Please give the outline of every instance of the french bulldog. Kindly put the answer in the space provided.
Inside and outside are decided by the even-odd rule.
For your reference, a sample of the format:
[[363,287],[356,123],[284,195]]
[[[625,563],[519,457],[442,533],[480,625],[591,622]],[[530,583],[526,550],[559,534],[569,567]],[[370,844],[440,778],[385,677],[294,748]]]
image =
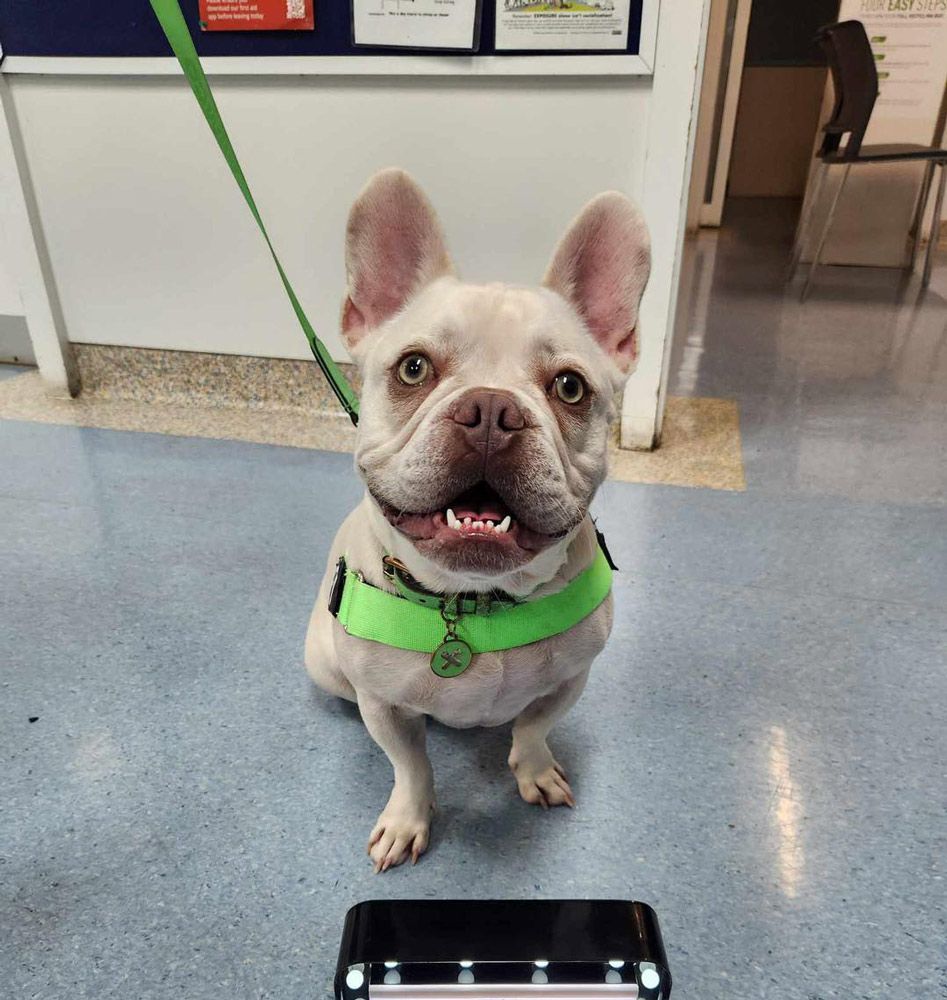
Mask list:
[[509,763],[523,800],[545,807],[575,804],[570,783],[546,742],[553,725],[575,704],[612,627],[612,594],[589,616],[564,633],[517,648],[477,654],[466,672],[448,679],[432,673],[429,654],[394,648],[348,634],[329,610],[330,589],[340,555],[374,587],[393,590],[383,571],[383,557],[393,557],[426,590],[440,595],[498,592],[526,602],[557,591],[591,564],[599,544],[588,508],[606,473],[607,446],[618,392],[637,358],[637,311],[650,271],[650,243],[643,216],[627,197],[611,191],[590,201],[561,239],[540,287],[464,283],[456,276],[436,214],[421,189],[405,172],[393,168],[374,175],[353,205],[348,219],[345,253],[348,286],[341,317],[342,337],[362,376],[361,407],[354,461],[367,491],[338,530],[308,628],[304,658],[311,677],[327,692],[357,703],[364,725],[394,766],[394,788],[367,841],[376,873],[417,858],[427,849],[435,797],[433,770],[424,745],[426,716],[453,727],[513,725]]

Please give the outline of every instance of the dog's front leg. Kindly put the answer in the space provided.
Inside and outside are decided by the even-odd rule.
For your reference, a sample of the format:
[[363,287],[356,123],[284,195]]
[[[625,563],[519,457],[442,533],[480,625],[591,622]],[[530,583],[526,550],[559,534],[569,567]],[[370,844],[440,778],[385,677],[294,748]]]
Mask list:
[[547,743],[547,737],[553,726],[576,703],[586,684],[590,667],[565,682],[552,692],[529,705],[516,719],[513,726],[513,741],[508,763],[516,779],[521,797],[530,804],[538,804],[544,807],[563,805],[574,807],[575,800],[564,771],[556,761]]
[[374,863],[376,873],[400,864],[410,856],[415,864],[428,845],[431,814],[434,807],[433,771],[425,749],[425,716],[388,704],[374,696],[358,692],[358,705],[365,725],[372,737],[387,755],[394,769],[394,785],[388,803],[378,819],[369,839],[368,852]]

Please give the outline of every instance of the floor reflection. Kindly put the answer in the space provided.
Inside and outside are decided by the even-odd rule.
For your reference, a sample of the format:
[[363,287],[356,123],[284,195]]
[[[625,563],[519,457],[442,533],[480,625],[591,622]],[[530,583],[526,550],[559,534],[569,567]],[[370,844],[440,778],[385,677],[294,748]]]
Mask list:
[[920,289],[919,275],[908,276],[894,269],[827,267],[806,304],[799,301],[800,281],[786,285],[786,268],[793,224],[792,203],[777,199],[739,199],[730,204],[723,229],[702,231],[687,247],[669,387],[672,394],[735,398],[739,403],[749,486],[789,494],[846,496],[859,499],[930,504],[944,502],[947,480],[942,464],[929,460],[942,448],[942,429],[947,416],[947,266],[942,256],[929,289]]
[[769,778],[773,789],[772,814],[777,843],[778,880],[780,887],[787,898],[793,899],[797,896],[803,875],[805,859],[800,834],[800,822],[802,810],[797,786],[793,779],[785,729],[780,726],[773,726],[770,731],[769,758]]

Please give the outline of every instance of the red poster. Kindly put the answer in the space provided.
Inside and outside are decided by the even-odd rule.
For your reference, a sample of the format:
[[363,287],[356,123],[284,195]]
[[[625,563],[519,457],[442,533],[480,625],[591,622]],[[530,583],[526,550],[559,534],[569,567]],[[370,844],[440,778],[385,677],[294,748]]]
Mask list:
[[199,0],[199,13],[202,30],[212,31],[279,30],[312,30],[314,26],[314,0]]

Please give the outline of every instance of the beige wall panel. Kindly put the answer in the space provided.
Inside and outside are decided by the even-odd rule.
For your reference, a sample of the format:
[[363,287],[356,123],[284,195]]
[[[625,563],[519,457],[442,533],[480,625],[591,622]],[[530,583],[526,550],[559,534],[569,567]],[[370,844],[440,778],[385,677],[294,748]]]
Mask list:
[[812,153],[813,137],[817,129],[826,73],[823,67],[747,67],[744,71],[737,117],[728,191],[730,196],[799,197],[803,194]]

